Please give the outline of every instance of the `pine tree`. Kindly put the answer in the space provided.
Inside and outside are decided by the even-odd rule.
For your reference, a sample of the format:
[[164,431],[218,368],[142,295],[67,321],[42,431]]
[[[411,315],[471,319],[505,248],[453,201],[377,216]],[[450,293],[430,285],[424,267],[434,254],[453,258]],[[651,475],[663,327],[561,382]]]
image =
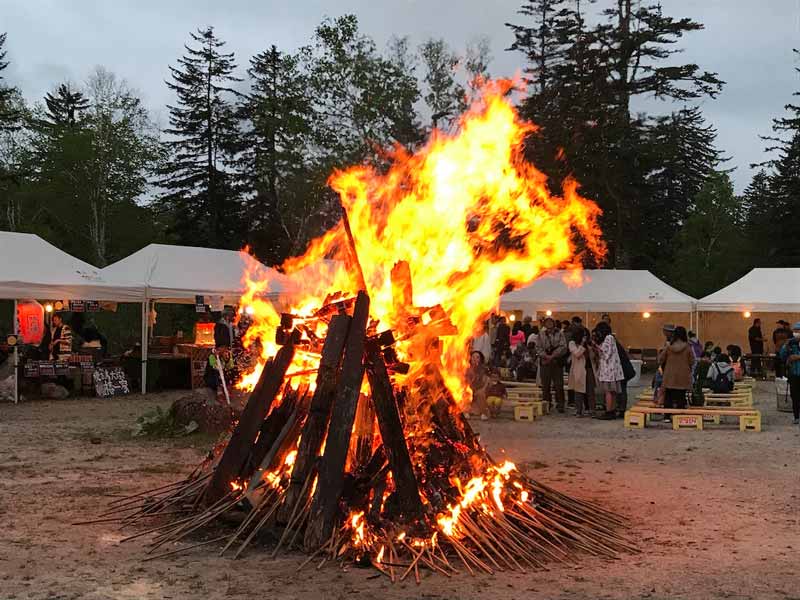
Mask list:
[[16,89],[6,83],[2,74],[9,64],[5,59],[7,55],[5,45],[7,37],[5,32],[0,35],[0,132],[10,130],[16,128],[19,116],[19,111],[15,110],[15,96],[17,93]]
[[82,113],[86,111],[90,105],[89,101],[80,90],[75,90],[70,83],[63,83],[58,86],[54,92],[47,93],[45,97],[45,102],[47,109],[47,122],[51,125],[57,127],[65,127],[73,129],[77,126],[81,118]]
[[776,247],[775,228],[775,201],[770,185],[770,177],[767,171],[762,167],[753,176],[750,183],[743,193],[742,199],[745,215],[748,264],[761,267],[773,266],[775,262]]
[[246,207],[251,232],[250,242],[258,256],[271,263],[277,263],[302,249],[299,245],[308,240],[308,221],[313,212],[305,203],[318,200],[320,194],[308,193],[308,182],[313,176],[310,170],[309,159],[314,117],[314,106],[308,91],[308,76],[301,68],[301,56],[280,52],[275,45],[253,57],[248,72],[251,83],[251,91],[242,104],[239,115],[245,122],[240,167],[243,175],[247,200]]
[[201,243],[222,248],[239,248],[243,240],[243,221],[242,208],[231,171],[237,145],[237,121],[234,102],[238,95],[229,85],[241,80],[232,75],[235,69],[234,53],[223,53],[224,42],[216,36],[211,26],[190,35],[195,46],[186,46],[187,54],[178,60],[178,67],[169,67],[173,78],[166,85],[177,94],[177,104],[168,106],[170,127],[164,131],[171,139],[165,143],[170,155],[163,171],[161,184],[167,192],[156,203],[170,220],[169,230],[180,243]]

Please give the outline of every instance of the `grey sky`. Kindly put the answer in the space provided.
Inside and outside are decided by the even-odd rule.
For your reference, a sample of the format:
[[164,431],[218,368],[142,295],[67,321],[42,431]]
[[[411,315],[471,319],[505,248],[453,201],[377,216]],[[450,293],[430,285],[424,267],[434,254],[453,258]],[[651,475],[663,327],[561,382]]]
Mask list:
[[[479,36],[489,36],[493,52],[492,75],[510,75],[523,66],[520,54],[503,51],[513,40],[504,22],[521,20],[516,12],[522,0],[321,0],[268,1],[260,0],[0,0],[0,31],[8,31],[7,50],[11,65],[7,72],[10,82],[19,86],[28,100],[39,99],[60,80],[83,81],[95,65],[102,65],[120,75],[139,91],[161,124],[165,122],[164,104],[173,100],[164,83],[169,67],[182,53],[189,31],[208,24],[213,25],[243,66],[249,57],[273,43],[284,49],[293,49],[309,41],[314,28],[324,17],[351,12],[358,16],[363,31],[371,35],[382,47],[392,34],[410,35],[415,44],[430,36],[443,37],[456,49]],[[750,179],[749,163],[764,160],[759,135],[769,133],[770,119],[781,114],[793,91],[800,89],[791,47],[800,45],[800,0],[660,0],[667,15],[691,17],[705,24],[706,29],[684,38],[682,60],[695,62],[705,69],[717,72],[728,83],[719,98],[703,102],[706,117],[719,129],[719,145],[731,158],[737,190],[741,191]]]

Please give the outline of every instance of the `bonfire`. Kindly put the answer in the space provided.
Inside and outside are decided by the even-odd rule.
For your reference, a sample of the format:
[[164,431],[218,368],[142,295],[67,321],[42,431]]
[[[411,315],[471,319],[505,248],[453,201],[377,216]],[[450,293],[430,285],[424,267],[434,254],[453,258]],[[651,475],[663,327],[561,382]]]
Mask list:
[[[299,284],[290,305],[278,305],[261,299],[271,282],[248,280],[249,292],[242,302],[255,309],[245,342],[259,349],[261,361],[237,384],[251,393],[234,429],[187,479],[115,503],[110,512],[120,511],[125,525],[160,517],[166,521],[132,536],[153,535],[149,559],[209,544],[221,545],[221,552],[239,556],[255,540],[271,544],[272,555],[297,548],[309,554],[300,568],[310,563],[370,564],[394,581],[413,576],[419,581],[421,569],[446,575],[544,567],[548,562],[569,560],[578,552],[611,557],[633,548],[624,539],[622,518],[591,503],[569,497],[530,479],[509,462],[494,461],[463,415],[472,398],[465,382],[469,341],[506,289],[531,282],[545,270],[567,266],[578,270],[585,253],[599,259],[603,253],[596,205],[580,196],[575,181],[566,181],[560,196],[550,194],[545,176],[523,158],[523,143],[537,128],[519,119],[509,98],[511,82],[492,82],[464,116],[455,135],[434,131],[426,146],[412,155],[399,148],[391,152],[387,169],[359,166],[334,173],[328,183],[341,197],[343,220],[282,268]],[[167,550],[165,546],[221,521],[238,517],[238,525],[202,541]]]

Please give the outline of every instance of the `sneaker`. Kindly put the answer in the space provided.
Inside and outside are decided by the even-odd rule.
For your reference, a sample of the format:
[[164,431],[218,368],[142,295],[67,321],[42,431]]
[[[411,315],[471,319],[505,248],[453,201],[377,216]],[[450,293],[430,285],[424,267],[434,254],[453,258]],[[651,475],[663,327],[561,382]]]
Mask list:
[[800,419],[793,419],[793,424],[796,425],[800,425]]
[[486,414],[481,414],[480,418],[482,422],[483,421],[487,421],[489,420],[489,416]]
[[667,423],[671,423],[672,421],[671,417],[669,416],[665,416],[663,420],[663,422]]

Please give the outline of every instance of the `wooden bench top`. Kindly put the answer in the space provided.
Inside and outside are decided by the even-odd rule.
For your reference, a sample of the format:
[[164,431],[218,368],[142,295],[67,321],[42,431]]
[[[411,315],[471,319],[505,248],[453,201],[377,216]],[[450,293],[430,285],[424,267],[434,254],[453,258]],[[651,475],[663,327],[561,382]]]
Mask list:
[[628,409],[632,412],[651,414],[668,414],[691,415],[717,415],[742,416],[760,414],[759,410],[751,409],[735,409],[712,407],[701,407],[682,409],[668,409],[660,407],[647,407],[635,406]]

